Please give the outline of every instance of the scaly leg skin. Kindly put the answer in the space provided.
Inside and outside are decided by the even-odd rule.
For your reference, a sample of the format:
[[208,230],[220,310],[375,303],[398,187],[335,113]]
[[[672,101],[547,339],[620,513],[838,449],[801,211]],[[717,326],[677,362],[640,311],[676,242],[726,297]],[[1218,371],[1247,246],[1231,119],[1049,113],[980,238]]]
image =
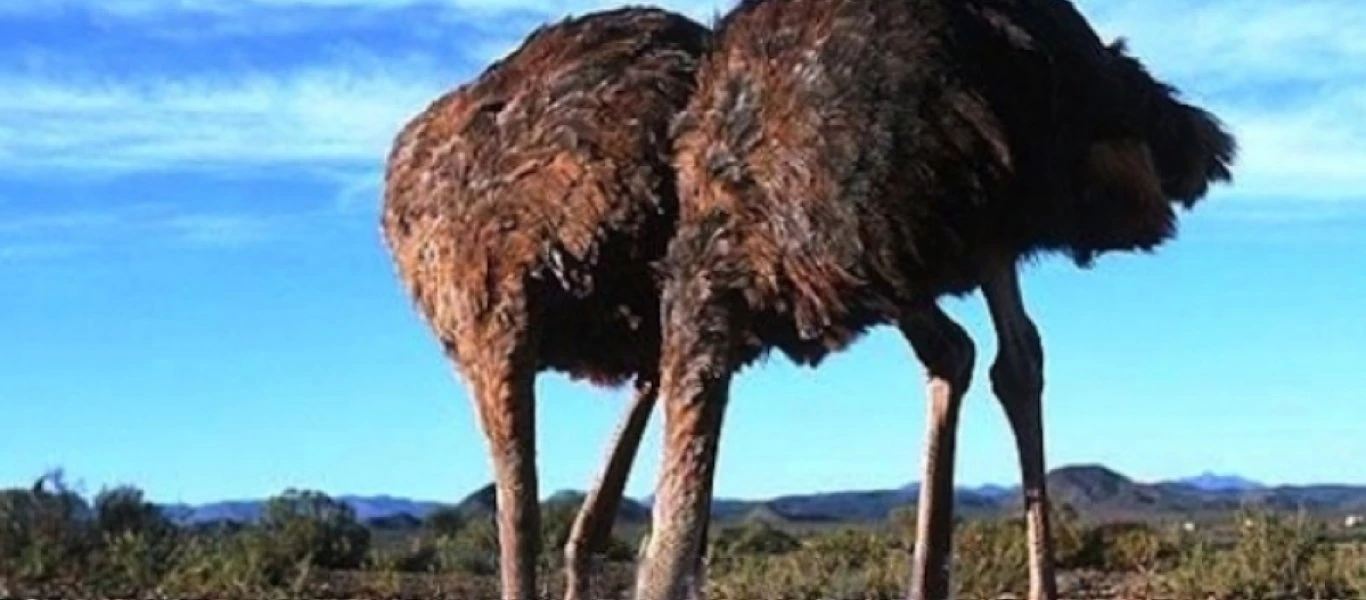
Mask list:
[[594,486],[585,499],[572,526],[565,549],[566,569],[566,583],[565,600],[590,600],[592,578],[595,574],[594,558],[604,550],[609,540],[631,468],[657,397],[657,385],[654,377],[643,377],[638,379],[634,398],[609,447],[608,459]]
[[644,557],[638,566],[634,600],[686,600],[690,575],[695,571],[708,518],[711,485],[731,374],[728,362],[730,321],[721,305],[704,289],[666,292],[664,346],[660,375],[665,414],[664,455],[656,488],[651,531]]
[[536,572],[539,553],[540,531],[535,432],[534,363],[526,359],[527,353],[523,347],[504,352],[488,351],[485,356],[492,359],[478,364],[469,374],[475,405],[490,451],[495,478],[502,592],[502,600],[533,600],[536,596]]
[[707,505],[703,513],[705,516],[700,537],[699,547],[693,565],[692,573],[688,580],[688,589],[686,593],[688,600],[705,600],[707,569],[707,561],[709,554],[709,535],[713,488],[715,473],[714,464],[707,479],[707,489],[705,493]]
[[1015,263],[1008,262],[991,269],[982,288],[998,338],[998,355],[991,369],[993,389],[1005,411],[1015,438],[1021,469],[1026,516],[1030,583],[1029,600],[1056,600],[1057,594],[1045,478],[1044,435],[1042,418],[1043,350],[1037,329],[1025,310]]
[[900,320],[899,327],[927,371],[929,396],[924,461],[918,505],[917,532],[908,597],[912,600],[948,600],[950,588],[950,557],[952,541],[956,431],[962,399],[970,384],[975,357],[975,346],[965,331],[937,306],[909,312]]
[[[688,588],[686,593],[689,600],[704,600],[706,591],[707,563],[709,556],[709,518],[700,537],[699,552],[694,563],[693,571],[687,582]],[[648,545],[649,533],[647,532],[642,540],[636,560],[643,562]],[[708,508],[706,512],[710,518],[710,492],[708,492]]]

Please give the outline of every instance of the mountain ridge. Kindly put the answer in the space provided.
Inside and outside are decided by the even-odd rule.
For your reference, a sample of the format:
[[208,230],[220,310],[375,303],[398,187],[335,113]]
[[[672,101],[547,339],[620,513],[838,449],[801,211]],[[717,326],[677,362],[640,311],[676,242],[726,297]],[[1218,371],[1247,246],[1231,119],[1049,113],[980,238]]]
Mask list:
[[[1080,514],[1099,519],[1140,519],[1173,514],[1195,514],[1234,510],[1243,505],[1262,505],[1278,509],[1354,514],[1366,513],[1366,484],[1267,485],[1237,475],[1203,472],[1194,476],[1148,483],[1138,482],[1101,464],[1078,464],[1059,467],[1048,473],[1050,497],[1054,502],[1069,505]],[[717,498],[713,501],[713,518],[723,522],[745,519],[752,515],[802,522],[864,522],[881,520],[898,507],[915,505],[919,484],[915,482],[891,489],[839,490],[790,494],[761,499]],[[389,495],[341,495],[334,498],[352,507],[361,521],[393,523],[420,520],[437,508],[452,506],[468,517],[492,514],[497,508],[493,485],[488,483],[456,503],[413,499]],[[175,521],[190,525],[225,521],[252,522],[260,518],[265,499],[162,505],[163,510]],[[955,504],[960,515],[969,516],[1019,510],[1019,485],[982,484],[955,488]],[[628,522],[648,522],[652,497],[623,499],[618,518]],[[559,490],[546,497],[545,502],[579,502],[583,493],[577,490]]]

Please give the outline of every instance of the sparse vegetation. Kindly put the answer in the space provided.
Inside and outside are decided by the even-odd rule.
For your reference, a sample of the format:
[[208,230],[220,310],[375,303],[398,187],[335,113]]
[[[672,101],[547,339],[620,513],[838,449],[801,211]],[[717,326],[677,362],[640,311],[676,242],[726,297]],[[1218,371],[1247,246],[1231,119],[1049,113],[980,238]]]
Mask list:
[[[404,531],[371,532],[346,505],[316,491],[288,490],[269,501],[259,523],[192,528],[178,527],[134,487],[103,489],[90,502],[68,487],[60,473],[52,473],[27,488],[0,491],[0,590],[8,595],[94,597],[297,598],[301,597],[468,598],[496,597],[497,535],[490,515],[472,516],[444,507]],[[1246,509],[1191,531],[1141,522],[1086,523],[1065,506],[1055,512],[1057,561],[1073,575],[1064,579],[1073,597],[1170,598],[1174,600],[1276,600],[1366,597],[1366,539],[1347,537],[1305,514]],[[708,593],[715,600],[874,600],[899,598],[907,581],[915,513],[903,507],[879,525],[792,528],[766,518],[715,527],[710,546]],[[1025,529],[1020,518],[975,518],[958,522],[953,563],[956,596],[965,600],[990,599],[1026,591]],[[543,534],[548,596],[558,596],[560,549],[578,502],[548,503]],[[613,540],[601,585],[602,598],[623,597],[630,584],[634,547],[625,536]]]

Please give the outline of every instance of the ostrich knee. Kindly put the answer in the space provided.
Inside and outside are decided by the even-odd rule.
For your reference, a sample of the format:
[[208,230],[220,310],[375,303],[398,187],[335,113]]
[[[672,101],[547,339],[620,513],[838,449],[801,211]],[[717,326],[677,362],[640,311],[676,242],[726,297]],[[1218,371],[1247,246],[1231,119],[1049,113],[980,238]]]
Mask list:
[[908,597],[913,600],[943,600],[949,596],[949,559],[952,543],[954,468],[957,424],[961,401],[969,386],[975,359],[975,346],[965,331],[936,305],[926,310],[918,310],[901,320],[900,327],[915,353],[926,369],[929,381],[924,461],[919,500],[916,538]]
[[1036,404],[1041,401],[1044,383],[1043,372],[1043,354],[1040,337],[1034,325],[1027,318],[1014,330],[1000,333],[998,342],[1000,346],[998,353],[989,371],[994,393],[1001,399],[1011,399],[1011,405]]
[[1036,327],[1025,310],[1016,269],[1012,263],[991,271],[986,278],[983,290],[998,338],[998,355],[991,369],[993,388],[1005,411],[1015,439],[1020,464],[1029,550],[1030,600],[1054,600],[1057,594],[1052,551],[1052,540],[1045,480],[1044,433],[1042,418],[1043,362],[1042,344]]

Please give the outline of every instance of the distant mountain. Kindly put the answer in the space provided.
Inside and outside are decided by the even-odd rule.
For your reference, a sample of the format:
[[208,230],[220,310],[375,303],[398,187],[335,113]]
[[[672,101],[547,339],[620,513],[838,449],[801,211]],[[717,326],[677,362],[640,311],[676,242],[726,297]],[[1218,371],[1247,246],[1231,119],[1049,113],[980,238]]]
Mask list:
[[370,527],[379,530],[404,531],[408,531],[420,528],[423,522],[419,517],[410,514],[402,513],[372,518],[365,521]]
[[259,520],[263,512],[265,502],[258,500],[236,500],[234,501],[223,501],[195,506],[182,504],[163,506],[163,512],[174,521],[183,524],[198,524],[220,522],[252,523]]
[[490,517],[496,514],[496,489],[494,483],[490,483],[472,493],[455,505],[459,513],[467,519]]
[[[1051,471],[1047,477],[1050,497],[1055,504],[1067,504],[1085,518],[1101,520],[1136,519],[1232,510],[1249,504],[1291,510],[1302,509],[1325,513],[1366,513],[1366,485],[1267,486],[1238,476],[1207,473],[1188,478],[1143,484],[1099,464],[1068,465]],[[884,520],[894,508],[915,504],[920,485],[913,483],[896,488],[865,490],[846,490],[787,495],[766,499],[715,498],[712,504],[712,518],[722,522],[737,522],[747,519],[775,522],[867,522]],[[442,503],[393,497],[345,495],[337,498],[354,508],[359,518],[379,528],[403,528],[413,526]],[[162,507],[177,522],[194,525],[218,522],[252,522],[260,518],[265,501],[239,500],[194,506],[174,505]],[[967,517],[1018,511],[1021,503],[1018,486],[985,485],[955,489],[956,513]],[[491,517],[496,511],[496,490],[491,483],[472,492],[453,506],[467,518]],[[632,523],[645,523],[650,519],[652,496],[641,499],[623,498],[619,519]],[[572,489],[553,493],[546,502],[581,503],[584,494]]]
[[973,488],[968,488],[968,491],[978,496],[985,498],[1001,498],[1007,496],[1018,494],[1020,490],[1019,486],[1005,486],[994,484],[986,484]]
[[[175,504],[161,506],[163,512],[173,521],[188,525],[228,522],[243,523],[253,523],[258,521],[264,512],[266,500],[233,500],[197,505]],[[344,495],[335,498],[351,507],[360,521],[386,520],[401,515],[422,519],[441,503],[418,501],[385,495],[371,496]]]
[[[651,509],[639,502],[630,498],[622,498],[617,511],[617,518],[622,521],[633,523],[644,523],[650,519]],[[576,507],[582,503],[586,497],[585,493],[575,490],[560,490],[544,500],[545,504],[555,504],[560,503],[572,505]]]
[[1207,471],[1197,476],[1179,479],[1174,482],[1194,487],[1199,490],[1209,492],[1225,492],[1232,491],[1241,492],[1262,489],[1266,487],[1260,483],[1237,475],[1224,475],[1212,473]]
[[344,495],[337,498],[351,507],[356,512],[357,518],[363,521],[386,518],[401,514],[423,519],[429,513],[443,504],[431,501],[420,501],[386,495],[369,496]]

